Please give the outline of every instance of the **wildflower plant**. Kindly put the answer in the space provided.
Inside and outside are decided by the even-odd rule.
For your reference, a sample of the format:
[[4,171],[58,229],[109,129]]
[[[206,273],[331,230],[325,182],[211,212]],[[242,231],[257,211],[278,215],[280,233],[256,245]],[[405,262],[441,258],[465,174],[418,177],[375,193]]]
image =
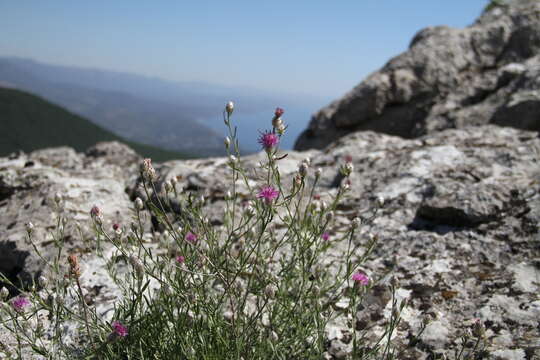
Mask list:
[[[114,305],[114,311],[104,316],[90,300],[80,281],[86,256],[66,253],[62,241],[64,228],[59,226],[55,239],[58,255],[52,259],[42,258],[48,265],[51,276],[44,287],[13,298],[10,306],[3,308],[2,326],[14,334],[16,351],[0,349],[13,358],[21,357],[24,351],[40,354],[47,358],[134,359],[320,359],[329,347],[325,332],[329,322],[341,315],[334,305],[345,297],[350,301],[345,316],[353,317],[371,287],[378,280],[362,271],[362,265],[377,243],[376,235],[358,242],[359,228],[368,228],[377,214],[377,206],[370,217],[353,219],[345,228],[335,223],[335,214],[349,187],[341,186],[328,204],[322,201],[316,191],[322,170],[311,171],[309,158],[302,162],[292,178],[282,178],[277,164],[287,155],[279,150],[279,144],[287,129],[282,119],[285,110],[277,108],[271,122],[271,129],[262,132],[259,139],[265,158],[256,171],[260,182],[255,187],[242,163],[236,129],[231,122],[235,104],[228,102],[223,114],[228,133],[225,143],[229,158],[230,186],[225,197],[222,225],[214,225],[208,220],[201,195],[178,188],[176,179],[163,181],[148,158],[141,165],[141,196],[134,201],[133,222],[126,228],[117,223],[106,229],[103,212],[95,205],[90,211],[96,242],[87,249],[104,259],[111,279],[121,293]],[[363,332],[355,330],[354,324],[346,324],[353,337],[350,356],[356,359],[393,359],[391,339],[403,308],[394,298],[392,316],[383,335],[374,343],[368,343]],[[338,263],[327,261],[331,246],[344,243],[345,252]],[[149,214],[155,219],[152,229],[161,228],[163,242],[149,241]],[[30,327],[22,323],[45,315],[48,320],[47,334],[37,326]],[[78,338],[67,341],[62,331],[65,324],[74,325]],[[352,175],[353,165],[348,160],[340,170],[346,178]],[[181,204],[182,212],[170,212],[173,200]],[[239,183],[249,190],[247,199],[239,194]],[[28,231],[28,237],[32,242],[33,231]]]

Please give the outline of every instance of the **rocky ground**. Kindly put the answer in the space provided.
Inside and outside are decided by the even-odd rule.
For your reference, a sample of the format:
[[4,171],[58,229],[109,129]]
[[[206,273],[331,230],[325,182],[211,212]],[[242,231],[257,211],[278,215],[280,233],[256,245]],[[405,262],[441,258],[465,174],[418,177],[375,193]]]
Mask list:
[[[370,233],[378,236],[380,241],[365,267],[366,272],[381,283],[358,311],[355,325],[358,329],[369,327],[374,336],[380,332],[389,314],[389,293],[385,284],[392,275],[399,283],[398,296],[409,301],[395,340],[403,359],[426,359],[458,348],[460,336],[469,329],[473,319],[480,318],[486,323],[487,353],[494,359],[533,359],[540,351],[540,300],[538,296],[540,283],[540,139],[537,133],[493,126],[484,126],[458,130],[448,130],[413,140],[408,140],[372,132],[359,132],[344,137],[324,150],[291,153],[279,163],[283,179],[292,179],[300,160],[311,157],[312,168],[322,167],[323,173],[317,192],[323,200],[336,192],[341,180],[337,169],[345,156],[351,155],[355,169],[348,198],[340,207],[334,226],[335,231],[347,224],[353,217],[367,213],[379,195],[388,200],[374,225],[355,240],[366,241]],[[61,211],[67,218],[76,220],[82,229],[83,237],[76,235],[75,228],[69,228],[65,243],[72,248],[83,247],[85,241],[92,241],[88,212],[95,203],[102,207],[107,227],[114,222],[128,225],[132,217],[132,195],[137,192],[137,156],[129,149],[117,143],[103,143],[83,154],[77,154],[68,148],[52,149],[0,159],[0,215],[2,271],[13,278],[37,276],[41,265],[24,239],[24,224],[31,220],[37,228],[36,239],[41,250],[53,249],[47,232],[54,231],[58,221],[54,209],[54,193],[62,194]],[[182,189],[205,195],[207,212],[214,226],[220,226],[224,195],[230,188],[230,171],[224,158],[166,162],[156,168],[162,181],[176,176]],[[110,310],[117,294],[105,275],[104,269],[92,268],[105,265],[89,253],[83,256],[83,287],[90,293],[104,315]],[[348,352],[346,320],[331,324],[328,329],[329,355],[339,358]],[[259,154],[241,159],[254,185],[260,182],[255,174],[263,155]],[[344,250],[337,242],[325,263],[329,272]],[[431,320],[422,335],[416,339],[424,319]]]

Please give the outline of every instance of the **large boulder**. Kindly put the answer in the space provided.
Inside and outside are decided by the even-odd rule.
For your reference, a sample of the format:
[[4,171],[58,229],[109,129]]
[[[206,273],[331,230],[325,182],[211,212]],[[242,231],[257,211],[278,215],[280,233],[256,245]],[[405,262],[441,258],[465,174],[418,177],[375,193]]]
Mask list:
[[358,130],[370,130],[407,138],[412,138],[449,128],[461,128],[473,125],[494,124],[532,130],[540,132],[540,2],[523,0],[510,2],[497,6],[490,6],[474,24],[464,29],[457,29],[444,26],[430,27],[420,31],[413,39],[407,51],[389,61],[381,70],[375,72],[343,97],[335,101],[315,114],[308,127],[296,141],[295,149],[323,148],[339,137]]

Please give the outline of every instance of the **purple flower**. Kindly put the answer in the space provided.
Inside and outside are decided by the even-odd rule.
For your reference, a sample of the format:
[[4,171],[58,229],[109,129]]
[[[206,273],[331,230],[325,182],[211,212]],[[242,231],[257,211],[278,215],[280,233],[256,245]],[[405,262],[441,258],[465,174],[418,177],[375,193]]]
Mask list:
[[284,109],[283,109],[279,107],[277,107],[275,111],[275,117],[278,118],[282,116],[284,112]]
[[279,136],[269,131],[264,132],[266,133],[262,133],[258,140],[264,150],[268,151],[272,149],[278,145],[279,141]]
[[13,299],[12,298],[11,304],[14,309],[18,312],[22,312],[24,309],[30,305],[30,301],[25,297],[23,296],[19,296]]
[[101,215],[101,211],[100,208],[94,205],[91,209],[90,213],[92,217],[99,217]]
[[321,237],[324,241],[328,241],[330,237],[330,234],[328,232],[324,232],[321,236]]
[[367,275],[362,272],[359,271],[351,276],[352,280],[363,285],[368,285],[369,283],[369,279]]
[[186,234],[185,239],[186,241],[190,243],[195,244],[197,241],[198,236],[190,231]]
[[178,255],[175,260],[177,260],[175,261],[179,264],[183,264],[185,261],[185,257],[181,255]]
[[271,186],[267,185],[262,187],[257,196],[257,198],[262,199],[268,204],[271,204],[273,200],[275,200],[279,195],[279,191],[278,191]]
[[113,332],[114,335],[121,337],[125,337],[128,335],[128,331],[127,327],[122,324],[122,323],[118,321],[114,321],[112,324]]

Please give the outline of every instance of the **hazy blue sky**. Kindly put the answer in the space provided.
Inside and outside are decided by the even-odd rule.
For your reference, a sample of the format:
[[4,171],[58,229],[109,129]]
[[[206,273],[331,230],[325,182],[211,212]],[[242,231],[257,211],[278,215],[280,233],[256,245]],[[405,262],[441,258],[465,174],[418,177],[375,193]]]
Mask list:
[[61,0],[1,0],[0,5],[0,55],[15,55],[53,63],[125,71],[176,80],[203,81],[229,85],[245,85],[264,89],[285,90],[329,97],[337,97],[355,85],[370,72],[380,67],[391,57],[405,50],[412,36],[422,27],[445,24],[456,27],[461,27],[471,24],[486,4],[488,0],[305,0],[190,1],[97,0],[87,1]]

